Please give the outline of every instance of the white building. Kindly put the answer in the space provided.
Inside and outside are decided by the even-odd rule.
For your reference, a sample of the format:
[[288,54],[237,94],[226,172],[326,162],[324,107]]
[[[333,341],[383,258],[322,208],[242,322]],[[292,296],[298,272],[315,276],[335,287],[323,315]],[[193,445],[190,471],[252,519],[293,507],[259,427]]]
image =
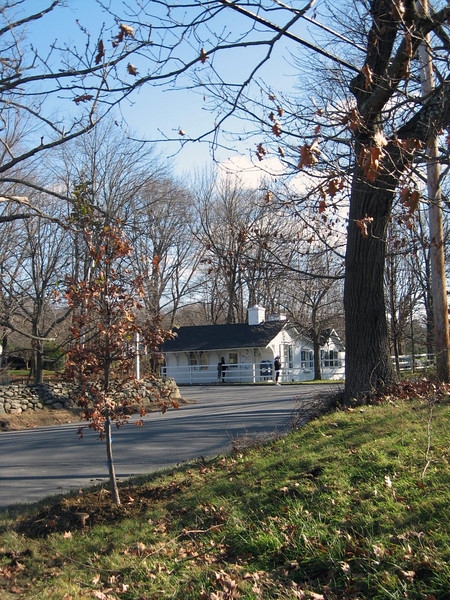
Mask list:
[[[305,381],[314,379],[313,350],[312,341],[301,335],[282,315],[273,315],[265,322],[265,309],[256,305],[248,310],[248,323],[242,324],[210,325],[181,327],[177,332],[177,337],[164,343],[165,366],[162,374],[175,380],[177,384],[193,384],[210,383],[222,381],[222,374],[218,368],[218,363],[223,358],[226,366],[224,378],[226,383],[255,383],[272,380],[274,358],[279,354],[282,365],[280,382]],[[323,379],[343,379],[345,354],[343,345],[336,333],[330,329],[323,337],[323,344],[321,348],[321,370]]]

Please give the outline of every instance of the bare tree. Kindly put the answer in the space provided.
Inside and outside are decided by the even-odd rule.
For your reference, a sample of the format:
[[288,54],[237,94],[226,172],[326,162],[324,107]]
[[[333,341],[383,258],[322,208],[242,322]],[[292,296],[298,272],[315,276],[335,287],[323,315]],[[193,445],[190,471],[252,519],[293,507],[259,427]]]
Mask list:
[[[0,7],[2,21],[0,31],[0,208],[12,203],[19,204],[23,210],[13,216],[19,218],[37,211],[37,207],[31,204],[28,197],[32,190],[44,191],[62,200],[67,196],[55,187],[52,180],[31,178],[27,174],[56,149],[89,133],[108,115],[113,114],[121,102],[129,98],[133,91],[148,82],[172,80],[187,69],[189,65],[174,62],[170,57],[170,52],[152,31],[152,24],[140,23],[138,27],[126,22],[106,9],[101,2],[96,2],[96,7],[103,12],[104,22],[94,32],[73,18],[72,26],[80,40],[78,44],[63,40],[34,41],[30,31],[34,27],[45,28],[51,12],[67,20],[64,0],[48,0],[41,3],[42,9],[33,8],[29,2],[6,0]],[[19,184],[27,192],[17,196],[12,188]],[[142,74],[134,63],[134,59],[142,62]],[[0,214],[0,222],[14,217]],[[41,206],[38,214],[45,214]],[[199,55],[194,63],[201,60]],[[115,118],[120,120],[116,111]]]
[[230,323],[244,322],[246,318],[246,308],[257,303],[263,304],[269,312],[278,307],[277,288],[280,279],[275,275],[280,268],[279,260],[274,260],[271,255],[276,254],[278,236],[283,226],[283,221],[263,199],[259,190],[245,186],[236,177],[216,178],[213,173],[196,189],[196,207],[198,215],[199,229],[198,236],[205,250],[202,260],[206,278],[212,280],[207,288],[215,295],[210,297],[210,305],[216,307],[211,322],[224,321]]
[[289,279],[285,282],[285,290],[282,299],[286,311],[289,317],[303,335],[310,338],[313,344],[314,356],[314,379],[321,379],[320,347],[324,342],[324,336],[332,329],[338,330],[343,318],[342,287],[342,279],[339,278],[343,270],[343,262],[336,263],[331,252],[322,252],[321,254],[303,255],[303,273],[311,273],[307,276],[292,271],[285,273]]
[[388,234],[388,251],[386,267],[386,304],[389,317],[389,330],[391,347],[397,373],[400,371],[400,355],[404,354],[404,347],[407,330],[410,326],[413,311],[420,307],[423,299],[421,287],[412,272],[413,254],[410,237],[406,236],[404,230],[391,224]]
[[160,176],[145,185],[134,205],[133,215],[128,224],[132,232],[130,236],[133,245],[132,266],[136,273],[142,277],[144,290],[143,306],[147,317],[163,314],[169,326],[173,326],[177,311],[185,298],[193,293],[197,285],[196,274],[202,250],[192,233],[194,222],[191,194],[175,179]]
[[[43,375],[45,342],[58,337],[58,328],[68,316],[68,311],[58,305],[54,294],[59,281],[63,280],[70,262],[66,235],[58,225],[40,217],[35,216],[24,221],[17,220],[10,224],[10,234],[15,245],[10,245],[8,254],[3,254],[1,284],[2,307],[0,321],[5,330],[4,339],[8,332],[19,334],[31,351],[33,357],[32,368],[35,383],[42,382]],[[47,212],[57,219],[57,211],[50,209],[51,202],[47,198],[32,201],[37,208],[45,201]]]

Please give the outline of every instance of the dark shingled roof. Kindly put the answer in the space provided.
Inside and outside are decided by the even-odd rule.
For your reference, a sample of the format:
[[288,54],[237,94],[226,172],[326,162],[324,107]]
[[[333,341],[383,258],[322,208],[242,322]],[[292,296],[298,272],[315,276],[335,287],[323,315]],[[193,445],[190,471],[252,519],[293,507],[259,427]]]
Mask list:
[[164,343],[163,352],[221,350],[260,347],[266,347],[270,342],[286,325],[286,321],[269,321],[258,325],[236,324],[193,326],[182,327],[176,331],[177,337]]

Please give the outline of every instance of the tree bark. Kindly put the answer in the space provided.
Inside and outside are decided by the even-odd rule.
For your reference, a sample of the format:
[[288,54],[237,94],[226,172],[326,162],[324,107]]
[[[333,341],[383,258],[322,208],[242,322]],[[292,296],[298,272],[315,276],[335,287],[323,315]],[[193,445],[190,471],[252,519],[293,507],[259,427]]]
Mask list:
[[116,478],[115,469],[113,460],[112,449],[111,422],[108,416],[106,420],[105,427],[106,449],[109,475],[111,491],[113,500],[116,505],[120,506],[121,502]]
[[44,358],[44,354],[43,345],[39,342],[36,348],[36,362],[35,379],[35,383],[38,384],[43,383]]
[[[33,345],[33,371],[34,383],[37,384],[43,383],[43,358],[44,352],[43,345],[42,341],[38,340],[34,340]],[[36,335],[39,333],[35,330],[33,333]]]
[[[384,290],[384,274],[386,254],[386,234],[389,221],[396,183],[396,177],[387,175],[381,176],[373,182],[367,180],[361,168],[356,165],[352,185],[345,265],[344,305],[346,325],[346,380],[344,394],[346,398],[357,397],[371,392],[380,386],[394,381],[395,377],[390,354]],[[364,230],[364,223],[367,227],[367,235]],[[368,218],[374,221],[361,221]]]
[[321,380],[322,378],[321,372],[320,355],[320,333],[318,333],[313,329],[312,333],[313,341],[313,346],[314,368],[314,380]]
[[[105,430],[107,460],[112,498],[114,503],[118,506],[121,504],[115,471],[114,461],[113,460],[112,446],[111,423],[109,408],[106,413]],[[106,361],[104,367],[104,388],[105,396],[106,398],[110,390],[111,360],[108,346],[107,354],[109,358]]]
[[0,368],[7,367],[7,354],[8,336],[5,332],[0,340]]

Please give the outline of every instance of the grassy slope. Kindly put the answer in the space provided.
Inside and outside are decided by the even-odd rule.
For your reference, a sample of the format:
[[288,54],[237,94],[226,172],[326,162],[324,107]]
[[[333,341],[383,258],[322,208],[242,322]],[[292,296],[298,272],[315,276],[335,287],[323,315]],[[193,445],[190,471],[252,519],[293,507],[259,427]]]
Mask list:
[[123,507],[111,508],[108,491],[84,492],[57,502],[42,503],[27,511],[0,512],[0,599],[73,600],[84,598],[136,600],[170,599],[197,600],[320,598],[400,599],[445,600],[450,588],[448,432],[449,428],[448,404],[429,405],[415,400],[332,413],[273,443],[206,463],[200,461],[122,489]]

